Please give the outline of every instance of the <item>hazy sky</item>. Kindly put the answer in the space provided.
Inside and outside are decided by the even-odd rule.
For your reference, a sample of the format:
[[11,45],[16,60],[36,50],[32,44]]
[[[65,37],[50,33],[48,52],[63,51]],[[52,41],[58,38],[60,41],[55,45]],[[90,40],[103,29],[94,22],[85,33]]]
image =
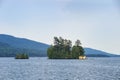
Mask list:
[[74,42],[76,39],[80,39],[84,47],[89,47],[109,52],[114,53],[120,54],[120,35],[119,37],[120,31],[120,1],[118,0],[0,0],[0,34],[6,34],[13,35],[18,37],[22,37],[30,39],[49,44],[51,44],[54,36],[61,36],[64,38],[70,39]]

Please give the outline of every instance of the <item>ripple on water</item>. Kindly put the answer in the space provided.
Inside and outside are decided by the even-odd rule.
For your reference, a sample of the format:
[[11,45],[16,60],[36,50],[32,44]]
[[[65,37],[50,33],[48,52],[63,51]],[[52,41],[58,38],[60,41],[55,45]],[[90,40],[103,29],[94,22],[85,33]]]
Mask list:
[[86,60],[50,60],[46,58],[31,58],[28,60],[16,60],[13,58],[0,58],[0,80],[120,80],[120,62],[119,64],[120,58],[89,58]]

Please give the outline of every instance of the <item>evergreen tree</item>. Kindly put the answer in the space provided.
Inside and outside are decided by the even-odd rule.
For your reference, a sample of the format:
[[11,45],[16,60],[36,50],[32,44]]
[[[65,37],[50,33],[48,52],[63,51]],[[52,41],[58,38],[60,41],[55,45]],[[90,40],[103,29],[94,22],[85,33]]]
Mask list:
[[84,50],[82,46],[81,45],[80,39],[79,41],[78,39],[75,43],[75,44],[72,49],[72,57],[76,59],[80,58],[78,57],[80,56],[84,56]]
[[49,59],[60,59],[71,58],[75,58],[75,59],[79,58],[80,55],[84,55],[84,49],[82,48],[80,40],[78,40],[76,41],[74,46],[72,48],[72,42],[70,40],[64,39],[61,37],[57,38],[59,37],[54,37],[54,45],[52,45],[48,48],[47,53]]
[[16,54],[15,59],[29,59],[29,58],[28,54],[24,54],[26,53],[22,54]]

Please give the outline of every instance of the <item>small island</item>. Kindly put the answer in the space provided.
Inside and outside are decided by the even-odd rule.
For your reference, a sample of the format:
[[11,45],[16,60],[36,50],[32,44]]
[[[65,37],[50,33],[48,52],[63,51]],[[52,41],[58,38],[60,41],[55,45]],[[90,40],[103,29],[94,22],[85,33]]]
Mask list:
[[47,51],[48,58],[51,59],[85,59],[86,57],[84,53],[85,53],[85,52],[82,46],[81,45],[80,39],[79,41],[78,39],[72,47],[72,41],[70,40],[64,39],[61,37],[57,38],[59,37],[54,37],[54,44],[49,47]]
[[24,54],[16,54],[15,59],[29,59],[29,58],[28,54],[22,53]]

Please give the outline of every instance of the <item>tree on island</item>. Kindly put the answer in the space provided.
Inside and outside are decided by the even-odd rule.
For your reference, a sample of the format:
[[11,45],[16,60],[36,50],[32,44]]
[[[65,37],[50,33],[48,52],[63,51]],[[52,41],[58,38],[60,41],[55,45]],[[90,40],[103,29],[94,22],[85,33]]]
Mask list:
[[29,59],[29,58],[28,54],[22,53],[24,54],[16,54],[15,59]]
[[74,59],[78,59],[80,55],[81,56],[84,56],[84,52],[85,52],[82,46],[81,45],[80,39],[79,41],[78,39],[75,43],[75,44],[72,48],[72,56]]
[[72,48],[72,44],[71,40],[64,39],[61,37],[57,38],[59,37],[54,37],[54,45],[52,45],[48,48],[47,53],[49,59],[78,59],[80,55],[81,56],[84,55],[84,49],[82,48],[80,40],[78,40],[76,41],[74,46]]

